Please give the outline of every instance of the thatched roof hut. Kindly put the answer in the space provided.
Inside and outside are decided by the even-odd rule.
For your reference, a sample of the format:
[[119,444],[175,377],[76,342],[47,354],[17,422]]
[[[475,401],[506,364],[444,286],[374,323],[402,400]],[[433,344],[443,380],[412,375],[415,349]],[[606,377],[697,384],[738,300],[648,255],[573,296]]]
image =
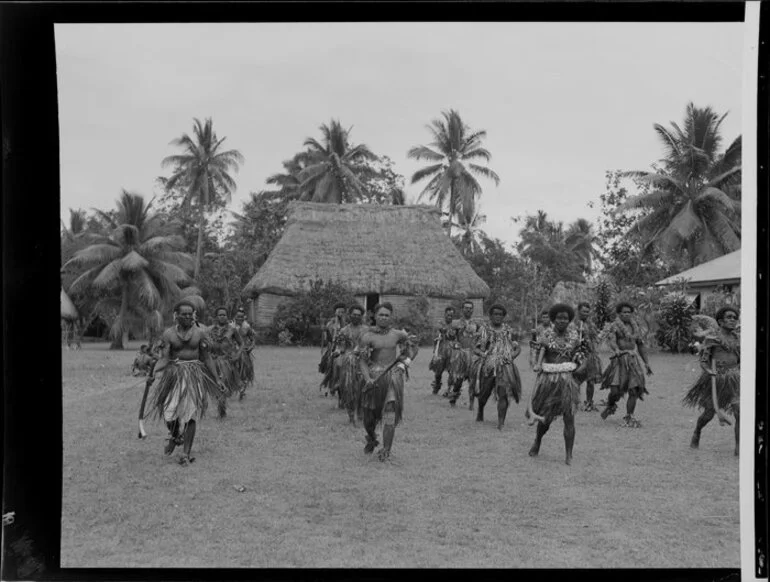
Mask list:
[[60,294],[61,314],[61,318],[69,321],[73,321],[78,319],[78,312],[74,304],[65,291],[62,286]]
[[479,278],[442,229],[440,212],[435,207],[333,204],[298,202],[292,204],[284,235],[273,250],[264,264],[244,288],[246,294],[259,297],[253,304],[252,320],[259,326],[270,325],[275,310],[280,302],[302,290],[313,280],[338,281],[346,285],[365,307],[370,308],[376,301],[391,301],[397,310],[410,296],[425,295],[430,299],[432,315],[439,319],[445,305],[456,299],[473,299],[478,315],[482,310],[482,301],[490,292],[485,282]]

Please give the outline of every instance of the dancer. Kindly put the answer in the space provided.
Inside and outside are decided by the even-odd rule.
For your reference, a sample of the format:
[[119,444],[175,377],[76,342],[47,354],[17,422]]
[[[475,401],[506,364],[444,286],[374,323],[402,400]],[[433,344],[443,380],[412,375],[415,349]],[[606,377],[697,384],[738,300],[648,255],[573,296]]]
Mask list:
[[727,410],[733,414],[735,421],[735,444],[734,455],[739,455],[740,391],[740,337],[735,331],[739,321],[738,309],[728,306],[720,309],[715,316],[719,329],[718,334],[711,333],[704,338],[700,353],[700,364],[703,372],[700,378],[687,393],[683,400],[685,406],[700,407],[703,411],[697,421],[690,446],[698,449],[702,430],[716,414],[721,425],[730,424],[723,410]]
[[497,430],[502,430],[511,400],[519,402],[521,394],[521,379],[514,361],[522,349],[514,338],[514,331],[503,320],[508,311],[501,305],[495,304],[489,310],[490,324],[482,326],[476,348],[476,355],[481,363],[479,377],[477,422],[482,422],[485,404],[492,393],[497,397],[498,421]]
[[616,307],[616,312],[619,316],[610,326],[609,344],[613,352],[609,365],[604,372],[601,389],[610,389],[606,407],[601,414],[602,420],[613,414],[617,408],[617,402],[627,394],[626,414],[623,426],[630,428],[641,428],[641,423],[634,416],[637,400],[643,400],[643,396],[647,393],[645,376],[639,362],[639,356],[644,361],[647,375],[653,374],[651,369],[638,325],[633,318],[634,306],[626,302],[621,302]]
[[460,395],[462,384],[466,379],[469,383],[469,407],[473,409],[474,390],[472,386],[473,380],[471,376],[471,370],[474,360],[473,355],[481,325],[472,318],[474,307],[472,301],[467,300],[462,304],[462,317],[453,322],[456,338],[460,345],[460,350],[455,350],[450,356],[450,368],[449,372],[452,382],[449,387],[450,391],[450,404],[453,408]]
[[404,384],[408,368],[418,351],[416,338],[403,330],[394,330],[391,321],[393,313],[393,306],[388,302],[376,305],[374,310],[376,327],[370,329],[361,336],[361,350],[360,369],[365,382],[362,393],[361,404],[367,441],[364,452],[370,455],[379,443],[376,438],[375,430],[379,422],[383,423],[383,447],[378,453],[378,460],[383,461],[389,458],[396,429],[403,415],[404,399]]
[[533,457],[538,455],[543,437],[556,417],[561,416],[564,422],[565,464],[571,465],[575,435],[575,427],[574,416],[579,406],[579,386],[573,376],[573,372],[581,371],[577,364],[582,358],[579,351],[579,341],[576,331],[569,325],[574,317],[574,310],[567,304],[556,304],[549,309],[549,319],[554,324],[552,328],[545,330],[539,341],[541,345],[534,369],[537,374],[534,388],[530,396],[526,417],[530,420],[530,424],[537,421],[536,438],[528,454]]
[[242,348],[239,352],[239,356],[235,361],[235,366],[240,380],[239,399],[243,401],[247,387],[253,385],[254,381],[254,364],[252,352],[255,344],[255,334],[253,329],[246,320],[244,309],[239,309],[236,314],[234,320],[234,326],[241,338],[242,342]]
[[[444,320],[436,330],[435,334],[433,355],[428,369],[434,372],[434,379],[431,385],[432,390],[432,394],[436,394],[440,391],[442,383],[442,376],[445,371],[448,372],[449,360],[452,344],[456,338],[456,334],[452,324],[454,319],[455,311],[453,307],[449,306],[445,308]],[[448,385],[451,386],[453,380],[448,373]]]
[[577,317],[572,323],[577,333],[586,357],[585,365],[580,374],[574,373],[575,378],[579,385],[586,381],[586,398],[582,407],[583,411],[595,412],[599,410],[593,402],[595,384],[600,384],[602,380],[602,364],[597,352],[598,348],[598,330],[596,326],[589,318],[591,311],[590,303],[580,302],[577,308]]
[[321,344],[322,356],[318,369],[323,376],[319,389],[323,391],[324,396],[328,397],[330,392],[334,395],[335,387],[335,382],[333,377],[334,371],[333,361],[336,336],[346,323],[344,319],[346,308],[345,303],[336,303],[334,306],[334,316],[326,324],[322,332],[322,342]]
[[360,406],[361,390],[364,382],[360,367],[360,341],[363,334],[369,330],[369,326],[363,325],[364,308],[354,303],[348,310],[350,323],[340,330],[337,336],[335,351],[339,354],[334,358],[336,389],[340,399],[340,406],[346,409],[351,424],[356,425],[356,415]]
[[163,453],[170,456],[177,445],[183,444],[183,453],[178,462],[185,466],[194,461],[191,452],[198,422],[205,414],[209,398],[219,399],[226,388],[221,379],[217,379],[217,372],[208,350],[208,344],[204,331],[193,325],[193,305],[183,300],[175,305],[176,323],[162,334],[162,355],[151,374],[156,384],[149,409],[165,420],[170,435]]
[[235,363],[239,358],[243,343],[240,335],[229,320],[226,307],[219,307],[215,313],[216,319],[208,329],[207,334],[210,351],[217,372],[217,376],[222,379],[227,389],[224,397],[220,398],[218,404],[218,416],[223,419],[226,415],[226,398],[240,391],[241,382]]

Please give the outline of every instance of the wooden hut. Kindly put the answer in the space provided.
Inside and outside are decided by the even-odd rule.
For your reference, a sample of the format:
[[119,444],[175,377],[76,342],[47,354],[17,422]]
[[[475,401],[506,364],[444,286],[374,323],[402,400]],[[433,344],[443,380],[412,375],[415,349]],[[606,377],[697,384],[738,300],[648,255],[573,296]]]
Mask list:
[[740,298],[741,270],[741,249],[729,253],[657,282],[655,285],[663,287],[675,285],[682,281],[686,281],[686,291],[688,298],[696,308],[700,309],[703,301],[719,287],[731,294],[727,299],[731,302]]
[[347,286],[365,309],[372,309],[377,302],[392,302],[397,314],[411,296],[421,295],[428,296],[430,308],[429,315],[438,322],[443,316],[443,309],[454,300],[471,300],[474,304],[474,314],[481,315],[483,311],[483,300],[490,292],[486,284],[473,270],[442,229],[440,212],[435,207],[334,204],[298,202],[292,204],[284,234],[263,265],[245,287],[244,292],[252,298],[250,318],[256,327],[264,328],[271,324],[278,306],[317,279],[339,282]]

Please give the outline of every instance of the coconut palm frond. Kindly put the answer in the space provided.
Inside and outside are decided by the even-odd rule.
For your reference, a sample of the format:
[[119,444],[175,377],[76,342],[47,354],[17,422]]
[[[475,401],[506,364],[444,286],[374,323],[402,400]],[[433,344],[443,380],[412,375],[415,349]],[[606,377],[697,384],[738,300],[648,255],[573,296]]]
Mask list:
[[501,182],[499,176],[495,172],[490,169],[486,167],[477,165],[478,164],[469,163],[468,166],[472,171],[490,180],[494,181],[497,186]]
[[409,149],[407,153],[408,158],[419,160],[438,161],[443,160],[445,156],[425,146],[416,146]]

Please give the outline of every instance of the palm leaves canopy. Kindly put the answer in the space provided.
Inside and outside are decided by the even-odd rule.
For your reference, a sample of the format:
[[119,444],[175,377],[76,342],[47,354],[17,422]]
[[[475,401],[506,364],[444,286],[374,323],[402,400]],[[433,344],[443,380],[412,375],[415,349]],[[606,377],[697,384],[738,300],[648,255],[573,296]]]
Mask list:
[[442,210],[446,208],[450,216],[458,218],[458,222],[469,222],[475,214],[475,203],[483,190],[475,176],[487,178],[499,184],[499,176],[489,168],[470,161],[480,159],[488,162],[491,157],[490,152],[482,147],[482,139],[486,137],[486,130],[475,131],[465,124],[456,110],[442,112],[443,119],[435,119],[427,127],[434,139],[429,147],[422,145],[411,148],[407,154],[409,158],[427,161],[431,164],[415,172],[411,178],[411,184],[430,179],[418,199],[427,196]]
[[463,221],[462,223],[452,222],[451,226],[455,227],[460,229],[460,233],[452,238],[465,257],[478,252],[482,252],[491,240],[481,227],[486,221],[486,215],[482,214],[477,208],[476,211],[469,221]]
[[76,294],[92,287],[104,298],[103,305],[114,309],[117,313],[111,331],[113,348],[122,349],[124,332],[128,330],[129,316],[144,317],[160,310],[163,303],[180,295],[180,285],[188,281],[188,271],[194,266],[191,255],[180,251],[184,248],[184,238],[174,233],[174,226],[163,226],[158,216],[150,213],[151,203],[145,204],[143,197],[124,190],[118,202],[116,217],[107,216],[111,222],[109,234],[97,237],[89,246],[79,251],[63,266],[63,270],[74,268],[80,273],[70,286],[69,294]]
[[683,128],[671,121],[671,129],[655,123],[654,128],[664,148],[665,154],[659,171],[632,171],[621,173],[625,177],[634,177],[651,184],[651,192],[629,198],[619,211],[643,210],[642,214],[632,226],[631,233],[641,237],[646,249],[655,243],[664,253],[679,254],[685,251],[692,266],[739,249],[741,244],[740,218],[741,136],[733,141],[723,154],[718,152],[722,142],[720,126],[727,114],[720,116],[709,107],[698,109],[691,102],[687,107]]
[[204,212],[224,203],[229,203],[237,185],[229,172],[237,171],[244,162],[242,154],[236,150],[222,151],[222,145],[226,138],[219,139],[214,131],[211,118],[207,118],[203,124],[196,117],[193,128],[193,138],[185,133],[170,144],[182,148],[183,153],[166,157],[162,162],[162,167],[173,166],[173,174],[165,182],[166,191],[170,190],[179,184],[188,189],[184,202],[187,206],[193,201],[199,205],[199,227],[194,274],[196,280],[199,275],[203,238]]
[[566,231],[564,240],[568,249],[578,257],[587,273],[592,272],[592,267],[593,259],[598,257],[597,242],[597,238],[594,232],[592,224],[587,220],[583,218],[578,218],[575,222],[571,223]]
[[307,164],[298,174],[302,200],[327,203],[348,203],[364,197],[364,191],[356,164],[364,160],[378,160],[376,156],[363,144],[353,145],[349,139],[351,129],[344,130],[339,121],[332,119],[329,125],[323,124],[319,128],[323,136],[321,143],[313,138],[307,138],[303,144],[307,149],[297,162]]

